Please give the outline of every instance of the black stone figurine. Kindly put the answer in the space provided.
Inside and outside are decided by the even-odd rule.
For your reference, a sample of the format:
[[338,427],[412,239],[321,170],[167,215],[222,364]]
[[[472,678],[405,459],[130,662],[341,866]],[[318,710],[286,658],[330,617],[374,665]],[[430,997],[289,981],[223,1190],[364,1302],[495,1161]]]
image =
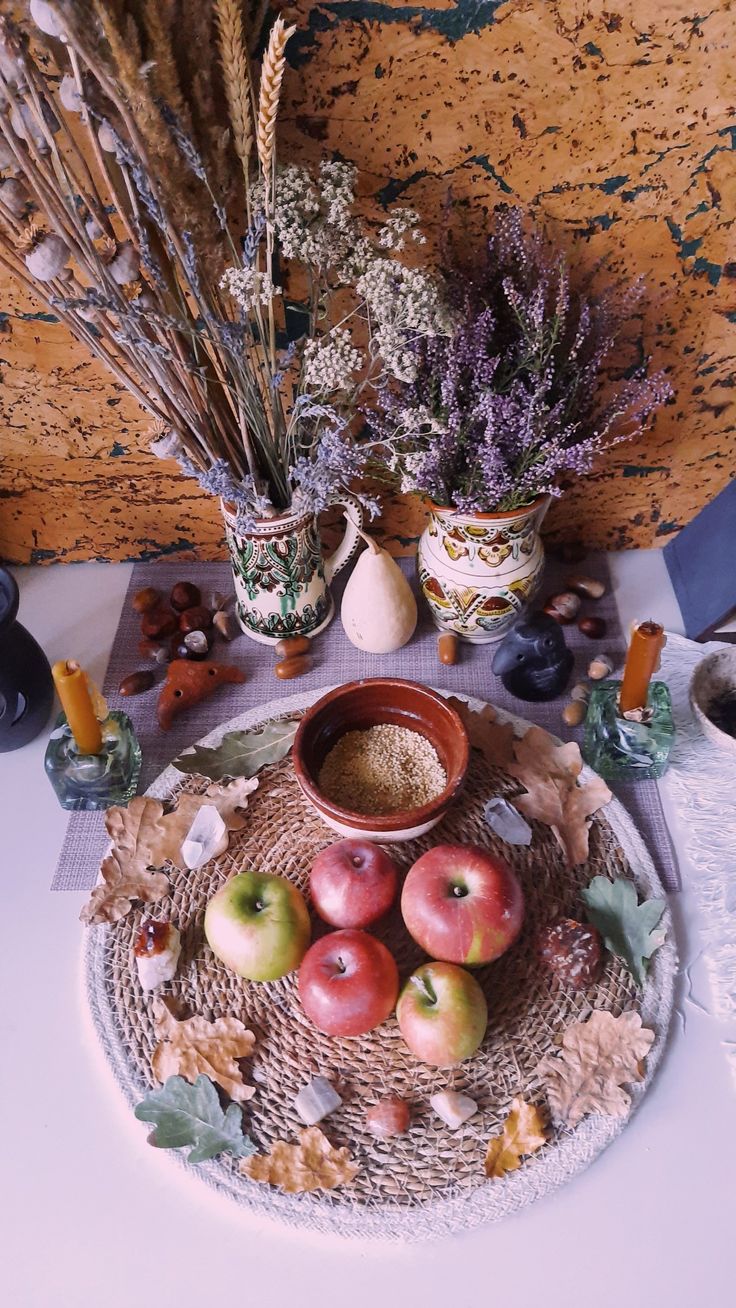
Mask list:
[[500,677],[506,690],[514,696],[527,701],[546,701],[554,698],[566,688],[575,658],[566,645],[562,628],[557,621],[540,610],[522,617],[500,643],[493,658],[492,672]]
[[48,722],[54,698],[54,688],[49,663],[41,648],[29,633],[16,619],[19,601],[18,587],[12,575],[5,568],[0,568],[0,752],[8,752],[21,747],[37,736]]

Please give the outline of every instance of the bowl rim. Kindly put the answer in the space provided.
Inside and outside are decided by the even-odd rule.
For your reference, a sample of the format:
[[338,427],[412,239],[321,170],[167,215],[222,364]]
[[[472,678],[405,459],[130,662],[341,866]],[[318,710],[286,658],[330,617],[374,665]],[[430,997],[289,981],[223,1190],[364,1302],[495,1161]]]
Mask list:
[[[301,718],[292,749],[292,762],[297,780],[301,788],[314,807],[343,825],[366,831],[377,831],[389,835],[393,832],[418,827],[435,818],[453,802],[465,782],[470,762],[470,743],[467,731],[459,715],[443,695],[422,683],[403,678],[377,676],[357,679],[333,688],[318,699]],[[302,744],[305,734],[319,713],[346,694],[376,684],[408,690],[412,693],[418,693],[438,707],[452,719],[462,746],[461,763],[454,778],[449,779],[443,791],[431,801],[417,808],[397,811],[390,814],[376,815],[355,812],[337,805],[323,794],[311,779],[302,760]]]
[[704,733],[715,744],[732,751],[736,749],[736,738],[717,725],[710,716],[708,710],[712,704],[712,699],[706,700],[703,694],[703,681],[719,662],[733,665],[736,672],[736,647],[730,644],[724,644],[723,648],[709,652],[695,665],[689,682],[688,695],[690,706]]

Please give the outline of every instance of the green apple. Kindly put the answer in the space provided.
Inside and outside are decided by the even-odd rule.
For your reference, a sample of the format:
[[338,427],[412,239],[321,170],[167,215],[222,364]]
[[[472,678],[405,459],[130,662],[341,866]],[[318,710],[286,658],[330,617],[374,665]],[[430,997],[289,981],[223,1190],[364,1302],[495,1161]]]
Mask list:
[[442,1068],[450,1067],[473,1055],[484,1038],[487,1024],[487,1006],[484,994],[475,978],[469,972],[454,964],[440,961],[428,963],[418,968],[409,978],[399,998],[396,1013],[401,1033],[411,1052],[422,1061],[432,1066]]
[[204,928],[206,938],[215,955],[229,968],[244,978],[256,981],[275,980],[287,974],[300,964],[309,944],[311,931],[309,915],[305,901],[299,889],[284,877],[255,871],[247,871],[234,876],[220,888],[209,902],[205,913]]

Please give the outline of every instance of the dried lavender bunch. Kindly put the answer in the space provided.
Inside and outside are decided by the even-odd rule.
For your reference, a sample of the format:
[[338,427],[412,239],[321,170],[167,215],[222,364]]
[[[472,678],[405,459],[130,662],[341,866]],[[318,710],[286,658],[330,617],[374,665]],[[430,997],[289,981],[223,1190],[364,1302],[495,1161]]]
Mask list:
[[369,422],[378,439],[373,448],[378,462],[397,476],[402,491],[423,493],[437,503],[465,511],[492,512],[512,509],[531,501],[539,494],[561,495],[564,477],[588,473],[600,452],[639,433],[655,409],[669,399],[673,391],[663,372],[647,373],[646,363],[628,371],[616,365],[616,349],[643,293],[642,279],[593,292],[590,275],[573,287],[568,263],[543,230],[528,223],[520,209],[504,207],[498,211],[481,269],[453,268],[449,277],[457,326],[451,336],[420,337],[413,342],[414,376],[402,384],[384,386]]

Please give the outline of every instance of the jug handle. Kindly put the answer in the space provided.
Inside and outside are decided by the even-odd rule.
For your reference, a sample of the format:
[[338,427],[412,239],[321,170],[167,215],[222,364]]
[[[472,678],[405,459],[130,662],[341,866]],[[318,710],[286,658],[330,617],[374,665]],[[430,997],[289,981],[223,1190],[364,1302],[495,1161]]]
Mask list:
[[325,580],[329,585],[335,576],[350,560],[356,552],[361,542],[361,537],[359,531],[363,524],[363,513],[362,508],[358,501],[346,496],[343,500],[337,501],[345,510],[346,526],[343,539],[332,554],[325,558],[324,563]]

